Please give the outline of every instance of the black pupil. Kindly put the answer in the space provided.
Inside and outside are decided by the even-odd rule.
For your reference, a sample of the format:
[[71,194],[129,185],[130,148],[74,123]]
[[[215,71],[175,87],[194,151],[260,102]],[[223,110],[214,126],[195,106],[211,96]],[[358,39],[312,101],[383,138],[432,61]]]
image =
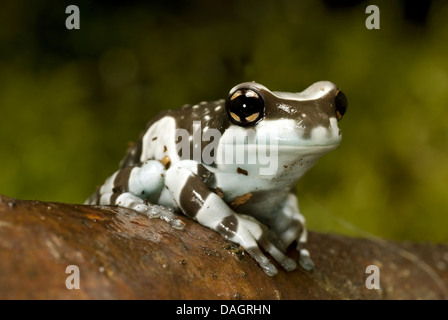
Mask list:
[[[262,115],[264,107],[264,103],[258,94],[251,90],[245,90],[240,92],[242,93],[232,100],[229,101],[228,106],[228,111],[238,116],[240,120],[239,122],[243,124],[248,124],[253,123],[260,119]],[[254,116],[258,113],[258,116]]]

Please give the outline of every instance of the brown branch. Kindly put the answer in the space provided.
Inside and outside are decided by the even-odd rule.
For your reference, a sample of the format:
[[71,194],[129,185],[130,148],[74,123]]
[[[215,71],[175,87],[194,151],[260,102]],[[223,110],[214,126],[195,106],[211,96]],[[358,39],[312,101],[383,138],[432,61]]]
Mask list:
[[[0,299],[7,299],[362,299],[442,299],[447,297],[446,288],[448,284],[448,247],[443,245],[392,243],[350,238],[338,235],[311,233],[309,248],[317,268],[311,272],[300,269],[289,273],[280,270],[278,275],[269,278],[248,255],[214,232],[185,217],[180,217],[186,224],[185,230],[179,231],[159,219],[151,219],[126,209],[111,207],[98,207],[34,201],[22,201],[0,196]],[[69,274],[65,273],[67,265],[77,265],[80,270],[80,289],[68,290],[64,284]],[[377,265],[380,270],[380,289],[366,289],[365,282],[367,277],[366,270],[367,265]],[[298,254],[292,250],[288,254],[296,259]]]

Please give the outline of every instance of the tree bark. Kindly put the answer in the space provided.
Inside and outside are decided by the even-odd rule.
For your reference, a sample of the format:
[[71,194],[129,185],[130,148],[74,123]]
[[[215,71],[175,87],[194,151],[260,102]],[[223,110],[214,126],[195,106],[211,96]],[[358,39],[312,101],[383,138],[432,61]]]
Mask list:
[[[268,277],[255,262],[240,248],[216,233],[183,216],[178,217],[187,224],[184,230],[177,230],[159,219],[151,219],[134,211],[116,207],[98,207],[58,203],[17,200],[0,195],[0,299],[446,299],[448,282],[448,245],[401,243],[353,238],[332,234],[310,233],[308,248],[316,265],[315,270],[307,271],[300,268],[292,272],[285,272],[278,266],[279,272],[275,277]],[[370,273],[366,273],[366,268],[370,265],[378,266],[380,289],[367,289],[366,282],[370,283]],[[65,281],[74,274],[65,268],[73,264],[79,268],[79,289],[67,289]],[[291,248],[287,254],[298,261],[297,252]]]

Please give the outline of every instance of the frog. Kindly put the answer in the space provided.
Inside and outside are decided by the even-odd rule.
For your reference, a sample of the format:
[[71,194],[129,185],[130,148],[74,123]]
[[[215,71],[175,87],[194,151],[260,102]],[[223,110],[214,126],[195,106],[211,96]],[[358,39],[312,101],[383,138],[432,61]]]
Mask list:
[[217,233],[240,247],[251,256],[268,276],[277,275],[279,266],[286,271],[297,270],[297,262],[288,256],[287,249],[294,245],[299,254],[298,262],[304,270],[312,270],[315,265],[306,246],[308,235],[305,218],[299,209],[295,188],[299,179],[313,166],[320,157],[338,147],[343,136],[338,125],[347,110],[347,99],[344,93],[331,81],[317,81],[301,92],[272,91],[258,82],[244,82],[232,87],[226,98],[210,102],[204,101],[161,112],[146,125],[137,142],[130,147],[119,165],[119,169],[106,179],[85,203],[89,205],[112,205],[130,209],[153,218],[160,218],[181,231],[186,225],[177,214],[182,214]]

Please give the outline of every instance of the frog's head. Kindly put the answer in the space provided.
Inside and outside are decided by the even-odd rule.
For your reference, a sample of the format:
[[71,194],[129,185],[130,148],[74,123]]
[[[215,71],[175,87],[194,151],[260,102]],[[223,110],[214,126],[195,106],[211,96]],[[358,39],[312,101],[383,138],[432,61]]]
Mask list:
[[226,101],[226,108],[229,118],[233,124],[245,128],[253,128],[257,131],[262,131],[263,127],[277,128],[279,132],[278,138],[279,145],[288,146],[310,147],[315,146],[330,146],[339,144],[341,137],[341,132],[338,127],[338,123],[346,112],[347,101],[345,96],[332,82],[324,81],[315,83],[302,92],[298,93],[272,92],[264,86],[254,82],[248,82],[240,84],[232,88]]
[[[303,91],[298,93],[274,92],[262,85],[254,82],[244,82],[231,89],[225,104],[227,115],[231,123],[229,128],[233,136],[244,137],[244,143],[255,143],[259,145],[268,139],[278,146],[279,165],[287,166],[301,162],[302,167],[310,167],[322,155],[338,146],[342,137],[338,124],[344,115],[347,107],[347,101],[345,96],[332,82],[322,81],[313,84]],[[305,161],[309,166],[305,165]]]

